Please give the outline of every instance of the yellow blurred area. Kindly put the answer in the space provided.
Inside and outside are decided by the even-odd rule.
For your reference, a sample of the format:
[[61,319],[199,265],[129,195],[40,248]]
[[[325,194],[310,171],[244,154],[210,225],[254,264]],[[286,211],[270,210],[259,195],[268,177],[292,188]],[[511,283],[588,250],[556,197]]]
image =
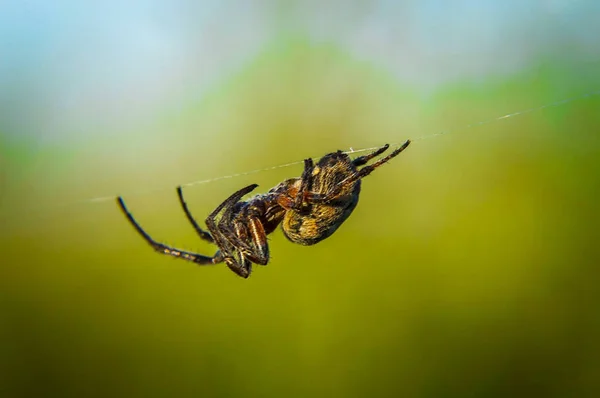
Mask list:
[[[298,43],[270,47],[201,101],[148,121],[148,129],[70,147],[34,151],[10,142],[3,150],[0,303],[0,396],[146,397],[151,396],[320,396],[493,397],[519,396],[592,397],[600,390],[600,292],[597,285],[600,254],[598,243],[600,176],[600,95],[470,128],[462,127],[592,90],[594,82],[565,67],[481,82],[478,86],[454,85],[422,98],[367,61],[355,59],[333,46]],[[216,249],[198,240],[178,205],[174,188],[177,184],[288,163],[340,149],[371,147],[416,138],[405,152],[364,180],[360,203],[352,216],[332,237],[310,248],[290,244],[278,230],[270,239],[272,259],[267,267],[256,266],[248,281],[237,277],[223,265],[203,268],[154,253],[131,228],[113,201],[79,202],[96,196],[123,194],[133,214],[155,239],[210,255]],[[193,213],[201,220],[229,194],[250,183],[260,183],[260,193],[303,170],[300,164],[186,188],[185,195]],[[451,133],[429,137],[447,129]]]

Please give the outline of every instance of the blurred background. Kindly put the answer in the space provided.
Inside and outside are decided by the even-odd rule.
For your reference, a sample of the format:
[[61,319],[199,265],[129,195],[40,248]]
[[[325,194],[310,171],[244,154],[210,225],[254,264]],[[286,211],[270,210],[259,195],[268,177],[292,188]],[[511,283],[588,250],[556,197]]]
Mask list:
[[[600,392],[600,295],[599,287],[600,95],[592,95],[486,124],[466,126],[600,90],[600,3],[592,0],[484,1],[265,1],[10,1],[0,2],[0,372],[0,397],[35,397],[403,396],[408,397],[596,397]],[[136,218],[156,240],[212,255],[215,248],[199,240],[180,209],[174,188],[179,184],[284,164],[342,149],[371,147],[415,139],[403,154],[365,179],[358,209],[332,237],[310,248],[289,243],[278,230],[270,239],[272,261],[243,281],[223,265],[203,268],[154,253],[127,222],[112,199],[95,201],[90,198],[123,195]],[[186,187],[185,194],[193,213],[201,220],[227,196],[247,184],[258,183],[260,192],[301,173],[302,164]]]

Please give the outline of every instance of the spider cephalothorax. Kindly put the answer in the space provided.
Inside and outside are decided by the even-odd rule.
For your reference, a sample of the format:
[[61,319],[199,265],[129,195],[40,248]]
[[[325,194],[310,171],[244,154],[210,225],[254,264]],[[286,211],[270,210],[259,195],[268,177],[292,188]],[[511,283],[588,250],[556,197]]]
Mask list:
[[407,140],[402,146],[369,166],[365,163],[389,149],[388,144],[371,153],[352,160],[348,155],[340,151],[325,155],[315,165],[311,159],[305,159],[302,177],[286,180],[264,194],[260,194],[243,201],[242,197],[254,190],[258,185],[253,184],[239,190],[222,202],[205,220],[208,232],[201,228],[192,216],[184,199],[181,187],[176,188],[180,203],[188,219],[201,239],[215,244],[219,249],[212,257],[171,247],[156,241],[145,232],[127,209],[122,198],[118,197],[117,202],[127,218],[141,236],[158,252],[204,265],[209,265],[225,262],[230,269],[246,279],[251,273],[251,264],[267,265],[270,257],[267,236],[281,224],[284,234],[290,241],[304,245],[312,245],[332,235],[349,216],[357,205],[361,186],[361,179],[403,151],[411,143]]

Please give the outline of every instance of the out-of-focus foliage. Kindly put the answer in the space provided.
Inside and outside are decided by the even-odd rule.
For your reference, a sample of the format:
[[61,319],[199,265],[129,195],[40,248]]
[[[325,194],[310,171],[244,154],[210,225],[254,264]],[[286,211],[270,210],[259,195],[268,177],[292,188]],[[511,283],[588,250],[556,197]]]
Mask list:
[[[148,129],[82,141],[72,146],[32,144],[11,135],[3,136],[1,152],[0,391],[2,396],[146,397],[151,396],[404,396],[415,397],[598,396],[600,380],[600,306],[598,237],[600,180],[600,95],[466,129],[467,125],[596,89],[600,79],[598,62],[575,66],[544,58],[529,70],[475,83],[463,79],[423,97],[367,59],[358,59],[332,44],[297,38],[278,41],[267,47],[240,71],[199,100],[159,115],[149,115]],[[157,240],[209,254],[216,250],[195,237],[177,203],[174,188],[177,184],[291,162],[339,149],[371,147],[448,130],[452,133],[415,141],[403,154],[365,179],[359,207],[337,233],[314,247],[294,246],[277,231],[270,239],[273,260],[244,281],[222,266],[202,268],[155,254],[129,226],[113,201],[86,202],[81,199],[123,193],[134,215]],[[257,181],[263,191],[287,177],[300,175],[300,165],[189,187],[185,192],[193,213],[201,220],[231,192]]]

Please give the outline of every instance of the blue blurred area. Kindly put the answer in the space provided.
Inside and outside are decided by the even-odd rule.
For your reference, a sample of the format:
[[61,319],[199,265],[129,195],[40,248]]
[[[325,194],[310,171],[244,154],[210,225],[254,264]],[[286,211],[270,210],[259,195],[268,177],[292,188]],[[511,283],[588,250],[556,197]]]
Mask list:
[[305,2],[235,2],[149,1],[86,3],[71,1],[5,1],[0,6],[0,128],[3,134],[33,137],[37,141],[59,141],[64,145],[87,136],[134,129],[145,124],[149,116],[184,106],[192,99],[200,98],[219,83],[238,72],[266,46],[286,35],[305,35],[318,42],[329,42],[347,50],[356,57],[376,64],[424,96],[446,83],[463,79],[480,80],[533,68],[533,60],[558,54],[562,59],[594,56],[600,31],[596,18],[600,13],[600,6],[594,1],[471,1],[440,1],[404,2],[383,1],[335,2],[315,7]]
[[139,125],[151,114],[166,106],[174,107],[201,95],[207,86],[239,67],[240,62],[254,55],[267,36],[252,8],[240,7],[233,14],[225,3],[166,2],[110,2],[99,3],[61,2],[15,2],[1,5],[0,14],[0,99],[2,104],[0,129],[6,133],[32,136],[41,141],[60,140],[63,144],[82,135],[101,134],[107,130],[126,129]]

